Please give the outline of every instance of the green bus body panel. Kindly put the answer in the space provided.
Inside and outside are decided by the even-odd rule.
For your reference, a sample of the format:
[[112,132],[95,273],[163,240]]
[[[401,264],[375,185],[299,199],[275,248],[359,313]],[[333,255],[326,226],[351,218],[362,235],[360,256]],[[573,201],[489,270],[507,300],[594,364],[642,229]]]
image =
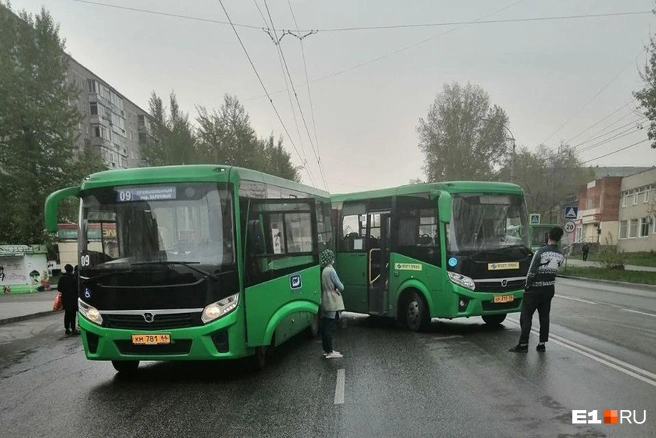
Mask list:
[[319,309],[319,303],[308,301],[295,301],[285,305],[285,306],[277,311],[269,321],[262,344],[248,346],[269,346],[274,340],[274,332],[275,334],[275,345],[279,345],[285,341],[309,327],[312,321],[312,317],[318,313]]
[[[316,314],[321,300],[320,271],[318,265],[309,268],[246,288],[245,296],[246,319],[248,324],[247,331],[247,342],[249,347],[260,346],[268,346],[279,323],[287,316],[295,312],[305,311]],[[299,289],[291,289],[290,282],[291,275],[300,275],[302,284]]]
[[[412,288],[416,289],[422,293],[426,299],[430,312],[430,316],[437,316],[436,312],[439,306],[435,301],[434,297],[436,294],[431,292],[441,288],[441,285],[444,281],[444,272],[441,268],[426,263],[397,253],[392,253],[390,259],[389,305],[395,309],[397,308],[398,300],[405,290]],[[416,265],[420,265],[422,270],[408,270],[396,269],[398,263]]]
[[79,187],[75,186],[59,190],[50,194],[46,199],[44,208],[46,231],[53,233],[58,231],[58,206],[63,199],[73,196],[77,197],[80,191]]
[[346,310],[359,313],[368,313],[369,309],[368,304],[367,271],[367,254],[363,252],[341,252],[336,254],[335,268],[341,281],[344,285],[345,290],[342,295]]

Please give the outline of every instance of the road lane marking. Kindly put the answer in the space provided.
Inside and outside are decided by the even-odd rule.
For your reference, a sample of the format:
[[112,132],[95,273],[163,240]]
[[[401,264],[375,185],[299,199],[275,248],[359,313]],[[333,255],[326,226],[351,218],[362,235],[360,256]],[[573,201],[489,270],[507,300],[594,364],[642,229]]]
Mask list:
[[344,404],[345,375],[345,369],[338,369],[337,374],[336,387],[335,389],[334,404]]
[[[555,343],[592,359],[596,361],[630,376],[634,377],[644,382],[656,387],[656,374],[630,364],[598,351],[556,335],[550,334],[551,341]],[[519,322],[509,318],[508,321],[519,326]],[[539,330],[532,328],[533,333],[539,335]]]
[[649,316],[656,317],[656,314],[648,313],[635,310],[623,308],[621,310],[628,312],[630,312],[645,315]]
[[582,299],[564,296],[562,295],[556,294],[555,297],[569,300],[581,302],[585,303],[590,304],[596,305],[598,303]]

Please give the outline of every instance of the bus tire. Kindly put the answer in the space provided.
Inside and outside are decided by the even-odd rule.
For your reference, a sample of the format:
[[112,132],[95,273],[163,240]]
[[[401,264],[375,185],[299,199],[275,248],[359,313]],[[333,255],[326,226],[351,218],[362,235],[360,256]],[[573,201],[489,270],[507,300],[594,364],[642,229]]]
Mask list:
[[423,296],[419,293],[414,291],[406,296],[402,310],[403,314],[403,321],[410,331],[418,332],[426,330],[430,324],[430,319],[428,306]]
[[137,370],[140,362],[137,360],[112,360],[112,364],[114,368],[119,374],[123,375],[127,375],[134,374]]
[[311,339],[315,339],[319,332],[319,314],[312,314],[310,326],[306,329],[307,338]]
[[260,371],[265,367],[266,361],[267,352],[267,348],[262,346],[263,347],[255,347],[255,354],[249,358],[252,371],[256,372]]
[[496,315],[483,315],[482,318],[486,324],[493,326],[497,326],[502,324],[502,323],[505,319],[507,315],[505,314],[498,314]]

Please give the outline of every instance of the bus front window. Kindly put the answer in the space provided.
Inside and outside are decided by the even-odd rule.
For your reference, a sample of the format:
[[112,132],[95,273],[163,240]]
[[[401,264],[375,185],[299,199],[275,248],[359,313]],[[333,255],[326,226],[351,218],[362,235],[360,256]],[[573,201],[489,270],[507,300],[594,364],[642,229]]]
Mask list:
[[453,196],[452,220],[449,226],[448,251],[452,253],[468,253],[486,250],[498,250],[510,247],[529,247],[528,232],[528,223],[523,196],[513,195],[458,194]]
[[81,227],[81,268],[109,268],[122,264],[170,262],[179,262],[218,266],[235,264],[232,197],[227,185],[205,184],[173,184],[162,185],[104,188],[89,191],[82,196]]

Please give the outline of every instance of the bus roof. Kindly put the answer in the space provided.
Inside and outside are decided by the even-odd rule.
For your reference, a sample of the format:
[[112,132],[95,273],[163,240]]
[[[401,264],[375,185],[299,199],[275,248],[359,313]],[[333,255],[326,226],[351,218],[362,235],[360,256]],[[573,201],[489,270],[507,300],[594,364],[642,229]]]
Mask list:
[[397,187],[335,195],[330,198],[334,201],[339,202],[350,200],[362,200],[374,198],[390,197],[396,195],[409,195],[443,191],[450,193],[474,193],[479,192],[512,194],[523,195],[523,191],[521,187],[515,184],[502,182],[472,181],[455,181],[451,182],[442,182],[428,183],[410,184]]
[[95,173],[85,178],[81,185],[81,191],[96,188],[130,185],[187,182],[231,182],[235,183],[243,179],[270,184],[289,189],[297,190],[301,189],[305,192],[316,196],[329,197],[327,192],[299,183],[257,171],[226,165],[182,165],[149,167],[109,170]]

